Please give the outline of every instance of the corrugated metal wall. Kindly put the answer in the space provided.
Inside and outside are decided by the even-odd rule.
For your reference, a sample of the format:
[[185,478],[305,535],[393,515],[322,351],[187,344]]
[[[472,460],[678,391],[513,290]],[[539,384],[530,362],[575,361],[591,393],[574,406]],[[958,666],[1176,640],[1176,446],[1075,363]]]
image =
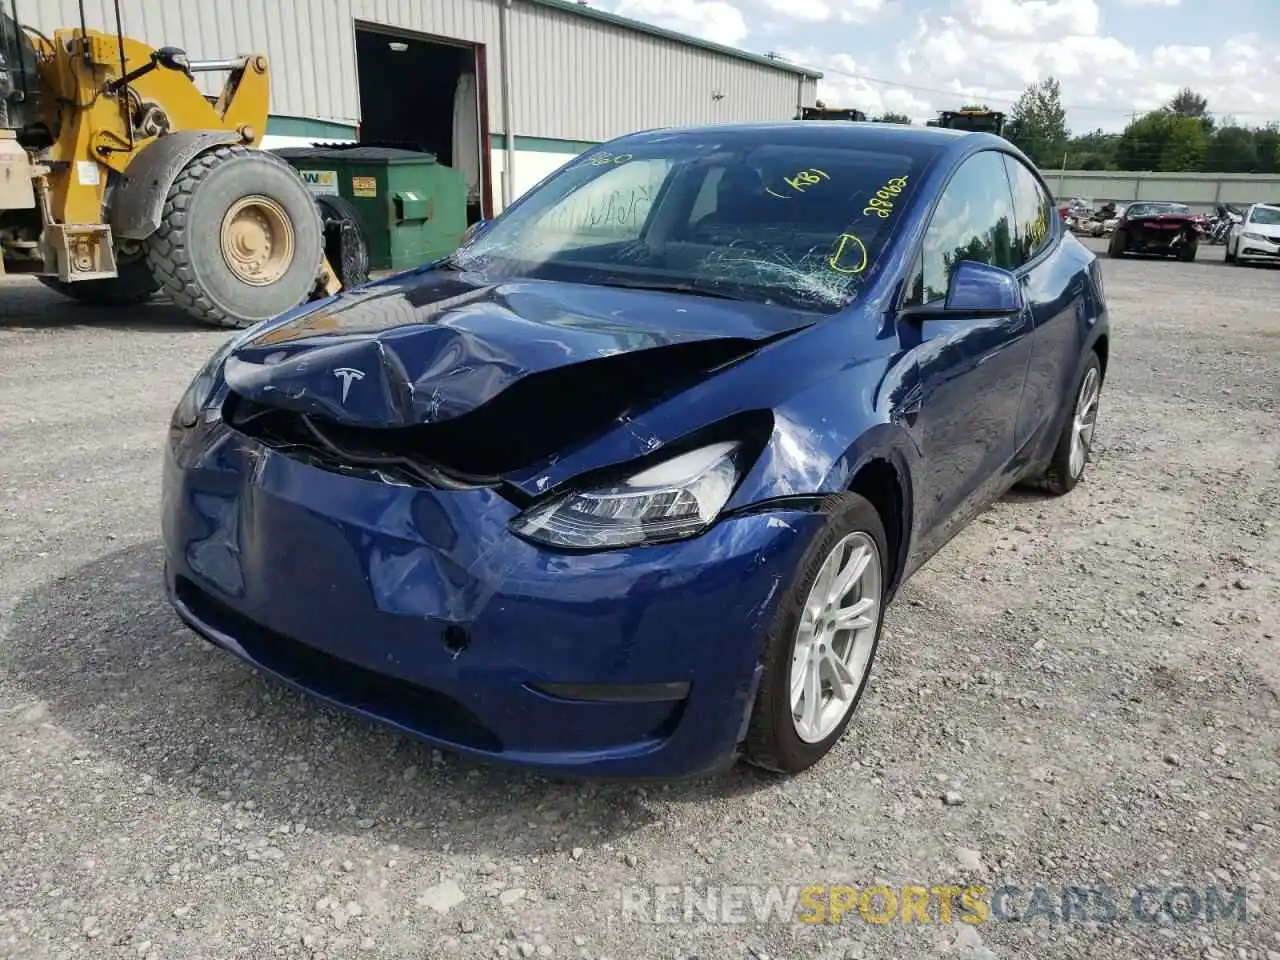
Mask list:
[[[794,117],[797,104],[814,102],[814,81],[760,64],[735,59],[569,13],[517,0],[512,9],[512,92],[516,135],[595,142],[639,128],[688,123]],[[355,122],[360,118],[353,30],[356,20],[487,45],[490,128],[504,133],[500,77],[499,0],[120,0],[125,32],[155,46],[182,46],[192,58],[218,58],[254,51],[266,52],[272,63],[272,113]],[[45,31],[79,24],[79,0],[18,0],[22,19]],[[83,0],[89,27],[114,30],[113,0]],[[220,74],[198,77],[207,93],[220,88]]]
[[[802,96],[799,75],[740,60],[542,6],[517,3],[513,9],[512,25],[513,95],[517,134],[594,141],[602,140],[631,130],[674,124],[763,119],[791,119]],[[812,104],[812,80],[808,102]]]

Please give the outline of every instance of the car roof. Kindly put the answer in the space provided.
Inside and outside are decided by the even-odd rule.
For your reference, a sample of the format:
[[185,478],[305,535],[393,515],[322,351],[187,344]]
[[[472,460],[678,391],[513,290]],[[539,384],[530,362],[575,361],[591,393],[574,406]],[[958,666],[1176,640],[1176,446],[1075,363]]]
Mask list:
[[781,140],[790,143],[807,143],[816,146],[840,146],[880,150],[933,148],[939,151],[948,150],[960,139],[977,138],[1013,147],[1008,141],[989,133],[868,121],[785,121],[736,122],[659,128],[638,132],[619,139],[655,133],[686,136],[725,134],[759,138],[764,142]]

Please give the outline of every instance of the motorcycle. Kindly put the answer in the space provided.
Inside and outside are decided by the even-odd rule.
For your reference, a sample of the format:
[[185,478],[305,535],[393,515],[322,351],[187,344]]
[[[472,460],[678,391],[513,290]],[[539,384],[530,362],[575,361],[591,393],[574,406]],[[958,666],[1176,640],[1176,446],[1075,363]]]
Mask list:
[[1207,241],[1212,245],[1225,245],[1232,226],[1243,221],[1243,213],[1232,205],[1223,203],[1219,203],[1216,208],[1217,216],[1208,222],[1205,234]]
[[1082,198],[1071,198],[1065,206],[1064,224],[1072,233],[1088,233],[1086,224],[1093,215],[1093,206],[1091,202]]
[[1113,230],[1117,216],[1117,203],[1112,201],[1105,204],[1094,213],[1090,219],[1087,226],[1090,236],[1099,237],[1109,234]]
[[1069,206],[1066,218],[1066,225],[1072,232],[1093,237],[1101,237],[1110,232],[1116,218],[1116,202],[1108,202],[1096,210],[1090,201],[1073,200]]

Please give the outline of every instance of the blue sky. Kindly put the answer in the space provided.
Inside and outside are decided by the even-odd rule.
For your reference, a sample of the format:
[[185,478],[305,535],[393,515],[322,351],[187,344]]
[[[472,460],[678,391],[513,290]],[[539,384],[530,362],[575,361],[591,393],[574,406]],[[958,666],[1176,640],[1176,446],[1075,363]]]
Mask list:
[[1061,82],[1070,126],[1076,131],[1121,129],[1132,114],[1154,108],[1185,84],[1209,98],[1211,111],[1253,126],[1280,119],[1280,0],[591,0],[592,4],[634,18],[758,53],[775,52],[826,73],[818,93],[827,103],[875,112],[890,109],[922,120],[972,98],[1006,109],[1028,83],[1053,73]]

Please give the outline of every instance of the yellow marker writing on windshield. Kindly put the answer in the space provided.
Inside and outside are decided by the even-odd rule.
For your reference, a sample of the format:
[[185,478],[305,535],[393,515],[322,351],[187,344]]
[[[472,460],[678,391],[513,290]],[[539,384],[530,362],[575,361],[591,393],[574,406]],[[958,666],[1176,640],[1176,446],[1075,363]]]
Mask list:
[[864,216],[877,216],[884,219],[889,217],[894,205],[893,201],[906,187],[908,177],[891,178],[869,201],[863,212]]
[[[784,177],[783,181],[795,192],[803,193],[806,188],[825,180],[829,180],[830,176],[825,171],[815,168],[800,171],[791,178]],[[783,199],[790,198],[786,195],[778,193],[771,188],[767,188],[767,192],[776,197]]]
[[866,248],[862,240],[855,235],[846,233],[840,236],[837,242],[836,249],[828,261],[829,267],[838,272],[846,274],[857,274],[865,270],[868,262],[868,256]]

